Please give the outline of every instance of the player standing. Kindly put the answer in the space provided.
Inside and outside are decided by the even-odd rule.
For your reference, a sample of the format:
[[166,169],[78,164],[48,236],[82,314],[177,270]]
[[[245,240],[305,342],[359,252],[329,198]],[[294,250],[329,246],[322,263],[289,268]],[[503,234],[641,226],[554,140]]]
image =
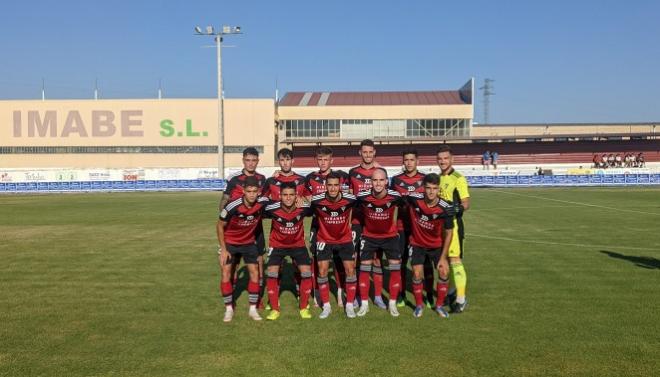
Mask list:
[[[369,309],[370,276],[375,259],[379,259],[378,252],[383,252],[388,260],[389,280],[389,292],[390,296],[388,308],[391,315],[395,317],[399,316],[396,303],[401,285],[401,252],[395,214],[397,207],[401,205],[402,197],[397,191],[387,189],[388,185],[387,172],[381,168],[376,168],[371,177],[372,186],[371,190],[358,193],[358,202],[363,218],[363,229],[360,247],[360,273],[359,280],[361,303],[357,316],[365,316]],[[377,293],[376,298],[381,297]]]
[[[463,213],[469,209],[470,205],[470,196],[466,178],[453,168],[453,155],[449,146],[443,144],[437,152],[437,161],[441,171],[440,182],[440,195],[443,200],[453,202],[456,214],[454,222],[453,235],[449,250],[449,257],[451,285],[456,291],[456,296],[454,300],[450,300],[451,308],[452,312],[460,313],[464,311],[467,305],[466,295],[466,287],[467,277],[462,261],[464,249],[464,240],[465,232],[463,220]],[[449,297],[451,297],[453,292],[450,292]]]
[[[319,147],[316,152],[316,159],[319,170],[309,173],[305,178],[307,201],[310,201],[313,196],[326,193],[326,178],[331,172],[335,173],[340,178],[340,191],[347,191],[349,178],[346,172],[339,170],[332,170],[333,156],[333,150],[327,147]],[[333,267],[337,289],[337,296],[338,306],[343,307],[343,303],[342,292],[345,287],[345,274],[342,261],[337,255],[333,255]],[[312,254],[313,261],[312,265],[314,277],[318,276],[318,266],[316,254],[316,240],[318,225],[318,220],[314,215],[310,229],[310,247]],[[318,291],[315,280],[313,280],[314,290],[314,300],[318,295]]]
[[257,260],[259,253],[256,246],[255,231],[261,222],[264,201],[258,200],[259,190],[259,184],[255,176],[245,177],[242,187],[242,197],[230,202],[221,210],[216,228],[219,245],[219,262],[222,273],[221,284],[221,291],[226,309],[224,317],[225,322],[231,321],[234,313],[233,306],[233,260],[241,257],[246,265],[249,273],[249,282],[247,287],[249,294],[249,316],[253,319],[258,321],[262,319],[257,311],[257,304],[259,293],[259,274],[257,264]]
[[341,192],[341,175],[336,172],[330,172],[326,177],[326,192],[312,197],[311,206],[317,219],[316,252],[318,263],[318,270],[317,281],[323,308],[320,318],[325,320],[330,314],[328,270],[331,259],[336,255],[341,259],[346,275],[346,295],[347,299],[345,307],[346,313],[349,318],[355,318],[354,301],[356,292],[357,278],[355,272],[355,254],[350,231],[350,219],[356,200],[352,194]]
[[424,274],[424,264],[427,259],[431,259],[438,272],[439,280],[437,286],[436,312],[441,316],[447,318],[448,314],[442,306],[447,292],[449,275],[448,254],[453,232],[453,213],[451,205],[439,199],[438,174],[431,173],[425,176],[423,182],[424,194],[412,193],[406,197],[408,204],[408,215],[411,231],[409,251],[413,273],[413,291],[416,306],[414,312],[414,317],[421,317],[423,312],[422,281]]
[[[377,166],[375,159],[376,153],[374,141],[365,138],[360,144],[359,154],[361,157],[361,161],[359,165],[349,170],[349,186],[350,192],[356,195],[361,192],[370,190],[372,186],[371,177]],[[373,275],[375,296],[374,302],[379,308],[383,309],[387,308],[382,298],[383,274],[381,260],[382,254],[378,253],[374,258],[372,271]],[[360,243],[363,226],[363,217],[360,208],[356,208],[353,216],[351,229],[356,256],[360,256]]]
[[[404,197],[411,193],[424,193],[424,188],[423,181],[425,174],[418,171],[418,151],[415,149],[406,149],[402,153],[403,172],[397,174],[392,177],[391,187]],[[405,297],[406,291],[405,286],[408,261],[408,244],[410,232],[408,212],[406,202],[399,209],[397,217],[397,225],[399,234],[400,248],[402,252],[402,267],[401,272],[402,286],[399,297],[397,301],[397,306],[401,307],[405,306]],[[434,281],[433,267],[431,263],[425,263],[425,287],[427,295],[427,299],[430,303],[433,292],[433,279]]]
[[[246,180],[249,176],[256,178],[260,194],[265,184],[266,177],[256,171],[259,161],[259,153],[255,147],[248,147],[243,150],[243,156],[242,160],[243,166],[243,170],[228,177],[226,188],[220,201],[219,210],[224,209],[227,203],[238,199],[242,197]],[[260,221],[255,231],[256,235],[256,243],[259,253],[257,261],[259,274],[259,294],[258,306],[261,306],[261,300],[263,289],[263,256],[265,253],[265,242],[262,223]],[[233,268],[235,273],[240,262],[240,258],[235,258]]]
[[264,216],[272,219],[271,230],[269,238],[268,265],[266,273],[267,279],[267,290],[270,304],[272,309],[266,319],[275,320],[280,317],[279,294],[279,270],[284,258],[289,257],[294,261],[301,274],[299,308],[301,317],[306,320],[312,317],[307,305],[312,286],[310,260],[304,237],[304,218],[310,216],[311,212],[308,204],[304,204],[300,207],[296,206],[296,186],[294,182],[285,182],[280,185],[279,190],[281,200],[266,206]]

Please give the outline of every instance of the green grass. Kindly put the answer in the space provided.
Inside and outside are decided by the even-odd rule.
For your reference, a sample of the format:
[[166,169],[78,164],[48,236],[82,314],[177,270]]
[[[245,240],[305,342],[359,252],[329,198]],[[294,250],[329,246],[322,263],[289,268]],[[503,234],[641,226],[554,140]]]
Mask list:
[[366,318],[349,320],[337,309],[328,320],[300,321],[293,296],[288,291],[282,295],[282,318],[274,323],[255,323],[247,318],[247,294],[241,296],[234,322],[223,324],[214,230],[218,193],[155,193],[22,196],[0,195],[0,375],[206,375],[331,376],[356,375],[503,376],[647,376],[657,374],[660,369],[660,190],[656,188],[585,189],[473,189],[473,208],[466,216],[468,237],[465,261],[468,274],[469,309],[444,321],[427,310],[423,318],[415,319],[407,307],[398,319],[373,309]]

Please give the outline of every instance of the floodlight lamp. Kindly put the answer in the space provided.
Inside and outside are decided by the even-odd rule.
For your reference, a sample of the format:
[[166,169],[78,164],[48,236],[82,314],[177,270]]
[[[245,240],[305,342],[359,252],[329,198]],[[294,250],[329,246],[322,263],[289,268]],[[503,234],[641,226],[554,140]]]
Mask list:
[[241,28],[240,26],[236,26],[235,28],[234,26],[234,31],[235,33],[239,33],[241,32]]
[[203,34],[202,31],[201,27],[197,26],[196,25],[195,29],[194,29],[197,34]]
[[226,26],[223,26],[222,32],[223,34],[227,34],[231,33],[231,28],[232,27],[224,25]]
[[207,26],[206,28],[206,32],[209,36],[210,35],[214,34],[214,30],[213,26]]

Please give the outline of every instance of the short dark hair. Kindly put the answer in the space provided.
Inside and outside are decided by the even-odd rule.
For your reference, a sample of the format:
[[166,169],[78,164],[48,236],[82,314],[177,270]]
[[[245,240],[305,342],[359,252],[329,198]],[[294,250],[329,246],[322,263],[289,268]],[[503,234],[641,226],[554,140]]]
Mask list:
[[418,157],[418,153],[417,149],[411,148],[407,148],[409,149],[404,149],[402,152],[402,157],[404,157],[409,154],[413,154],[416,157]]
[[293,152],[291,149],[287,148],[283,148],[279,150],[277,154],[278,158],[283,157],[288,157],[292,159],[293,159]]
[[280,192],[281,192],[286,189],[293,189],[295,192],[297,187],[294,182],[283,182],[280,186]]
[[425,185],[428,183],[438,185],[439,183],[439,175],[435,173],[430,173],[426,175],[425,175],[423,179],[423,184]]
[[330,179],[336,179],[340,181],[341,181],[341,175],[335,171],[331,171],[326,177],[326,182]]
[[375,143],[370,139],[363,139],[360,144],[360,148],[364,146],[366,146],[375,147]]
[[443,152],[447,152],[451,155],[453,155],[452,151],[450,146],[445,144],[446,145],[441,145],[437,150],[436,154],[443,153]]
[[331,148],[327,147],[318,147],[316,151],[316,155],[328,155],[332,156],[333,155],[333,151]]
[[243,150],[243,157],[244,157],[248,155],[253,155],[258,157],[259,155],[259,153],[257,149],[253,147],[248,147]]
[[247,176],[244,181],[243,186],[244,188],[251,187],[259,187],[259,183],[256,177],[254,176]]

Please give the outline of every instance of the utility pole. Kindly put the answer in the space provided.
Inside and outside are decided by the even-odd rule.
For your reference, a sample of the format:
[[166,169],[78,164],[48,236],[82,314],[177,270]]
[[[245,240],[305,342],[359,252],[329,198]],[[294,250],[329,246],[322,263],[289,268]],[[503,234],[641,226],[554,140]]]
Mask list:
[[484,85],[478,89],[482,90],[483,100],[483,112],[484,110],[483,119],[483,124],[489,124],[490,120],[490,97],[496,94],[493,92],[494,88],[492,84],[495,80],[487,78],[484,81]]

